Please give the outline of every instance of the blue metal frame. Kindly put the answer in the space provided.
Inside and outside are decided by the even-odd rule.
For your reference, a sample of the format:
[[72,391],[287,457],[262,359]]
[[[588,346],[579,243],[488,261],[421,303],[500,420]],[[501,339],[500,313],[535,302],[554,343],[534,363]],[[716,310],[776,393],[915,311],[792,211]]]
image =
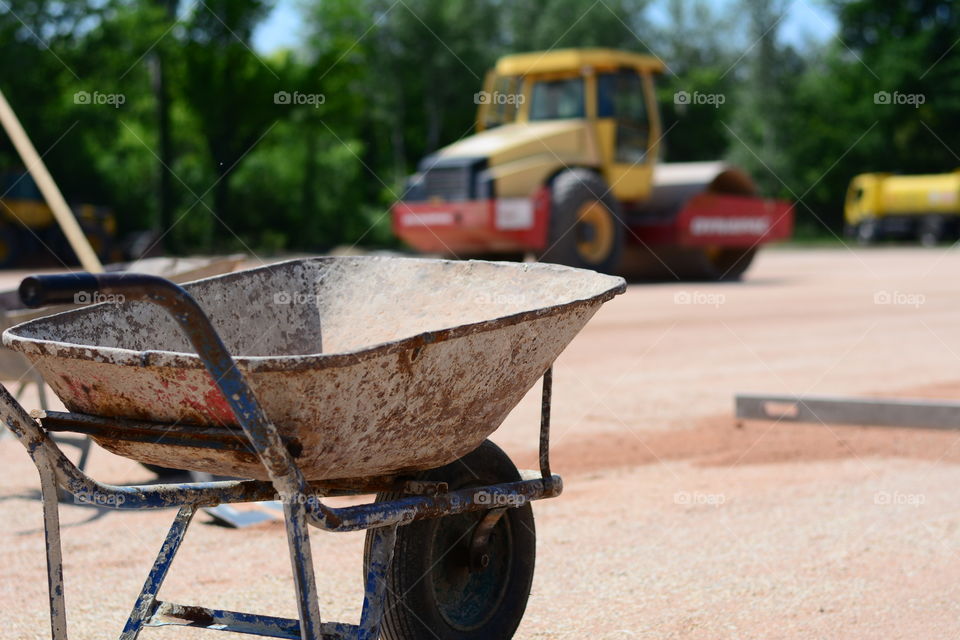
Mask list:
[[[121,640],[134,640],[146,626],[185,625],[272,637],[311,640],[334,638],[376,640],[382,620],[386,573],[392,560],[397,527],[422,519],[490,509],[490,495],[504,496],[497,504],[517,504],[557,496],[563,491],[561,478],[550,473],[548,450],[552,369],[544,374],[540,446],[541,477],[457,491],[435,490],[432,495],[412,495],[394,500],[333,509],[319,500],[323,495],[354,493],[358,490],[311,486],[305,479],[273,424],[269,421],[225,345],[200,307],[186,291],[163,278],[133,274],[73,274],[27,278],[21,285],[21,297],[30,306],[72,299],[75,290],[97,291],[158,304],[172,316],[185,333],[226,400],[269,475],[271,481],[235,481],[136,486],[117,486],[97,482],[78,469],[61,451],[45,429],[21,407],[5,387],[0,386],[0,417],[26,448],[39,471],[43,497],[52,639],[67,640],[57,487],[101,505],[122,510],[180,508],[120,636]],[[193,516],[199,507],[273,499],[277,493],[284,497],[285,522],[300,618],[292,619],[212,609],[161,601],[157,596]],[[360,625],[321,622],[307,525],[330,531],[374,530],[367,571]]]

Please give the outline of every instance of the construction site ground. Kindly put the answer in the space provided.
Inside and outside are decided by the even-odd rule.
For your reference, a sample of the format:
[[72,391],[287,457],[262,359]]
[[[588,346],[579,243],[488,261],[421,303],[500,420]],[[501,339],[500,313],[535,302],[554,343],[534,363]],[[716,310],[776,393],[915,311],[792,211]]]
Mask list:
[[[949,249],[784,249],[763,250],[742,283],[637,284],[605,306],[556,363],[553,399],[553,465],[567,487],[560,498],[535,504],[538,550],[535,583],[517,638],[624,640],[636,638],[946,638],[960,635],[960,431],[735,420],[732,401],[736,392],[959,398],[960,390],[960,251]],[[170,511],[127,513],[65,503],[62,509],[66,591],[71,639],[117,637],[174,514]],[[161,595],[177,602],[287,616],[296,614],[282,522],[236,530],[214,525],[201,513],[189,533]],[[0,442],[0,639],[49,638],[41,509],[37,473],[22,446],[7,434]],[[312,534],[323,618],[357,622],[361,598],[363,534]],[[535,467],[540,391],[534,388],[493,437],[521,466]],[[153,474],[136,464],[95,448],[88,471],[97,479],[119,483],[148,482]],[[142,638],[212,638],[210,630],[165,628],[144,630]],[[23,273],[5,272],[0,285],[14,286]],[[37,405],[32,390],[22,400],[29,409]]]

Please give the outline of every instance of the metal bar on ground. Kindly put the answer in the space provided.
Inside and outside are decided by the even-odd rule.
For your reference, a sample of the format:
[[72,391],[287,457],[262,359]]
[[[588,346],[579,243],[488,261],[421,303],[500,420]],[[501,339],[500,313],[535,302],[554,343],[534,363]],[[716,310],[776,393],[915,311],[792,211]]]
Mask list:
[[736,394],[735,399],[735,414],[737,418],[792,422],[942,429],[960,429],[960,402],[914,398],[862,398],[842,396],[802,396],[755,394]]
[[[195,627],[228,632],[294,640],[301,640],[300,621],[295,619],[209,608],[192,605],[186,605],[164,601],[159,602],[155,613],[144,626],[157,627],[172,625]],[[356,637],[359,628],[355,625],[334,622],[321,624],[321,635],[316,637],[323,640],[351,639]]]
[[215,609],[169,602],[159,602],[155,612],[145,626],[156,627],[174,625],[206,628],[230,632],[296,640],[301,640],[299,620]]

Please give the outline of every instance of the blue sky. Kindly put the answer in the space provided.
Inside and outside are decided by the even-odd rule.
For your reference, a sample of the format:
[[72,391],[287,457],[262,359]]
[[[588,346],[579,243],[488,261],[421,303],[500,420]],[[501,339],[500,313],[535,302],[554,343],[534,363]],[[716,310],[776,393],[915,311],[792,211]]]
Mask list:
[[[822,41],[832,37],[837,31],[837,22],[831,12],[825,8],[822,2],[817,0],[795,0],[789,6],[788,13],[781,26],[781,38],[786,42],[800,46],[809,40]],[[266,21],[259,26],[254,35],[253,42],[255,48],[262,53],[268,53],[278,48],[297,46],[302,36],[302,31],[298,6],[298,0],[277,0],[275,7]],[[729,5],[733,0],[713,0],[719,5]]]

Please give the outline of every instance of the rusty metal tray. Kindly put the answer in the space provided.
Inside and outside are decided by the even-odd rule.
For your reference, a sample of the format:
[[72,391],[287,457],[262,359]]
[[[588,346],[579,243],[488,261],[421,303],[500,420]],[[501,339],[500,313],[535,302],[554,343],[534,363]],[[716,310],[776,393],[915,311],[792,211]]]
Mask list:
[[[433,260],[387,257],[333,257],[300,259],[210,278],[183,285],[206,312],[282,437],[297,442],[296,462],[308,480],[362,478],[439,467],[473,450],[496,428],[604,302],[626,289],[623,279],[552,264]],[[3,344],[27,356],[70,411],[103,419],[118,418],[113,430],[101,426],[90,434],[109,451],[146,463],[265,480],[268,474],[255,456],[236,447],[191,446],[189,437],[168,441],[143,437],[143,428],[126,433],[127,420],[176,425],[179,433],[190,427],[236,429],[236,419],[174,321],[155,305],[115,300],[27,322],[3,332]]]

